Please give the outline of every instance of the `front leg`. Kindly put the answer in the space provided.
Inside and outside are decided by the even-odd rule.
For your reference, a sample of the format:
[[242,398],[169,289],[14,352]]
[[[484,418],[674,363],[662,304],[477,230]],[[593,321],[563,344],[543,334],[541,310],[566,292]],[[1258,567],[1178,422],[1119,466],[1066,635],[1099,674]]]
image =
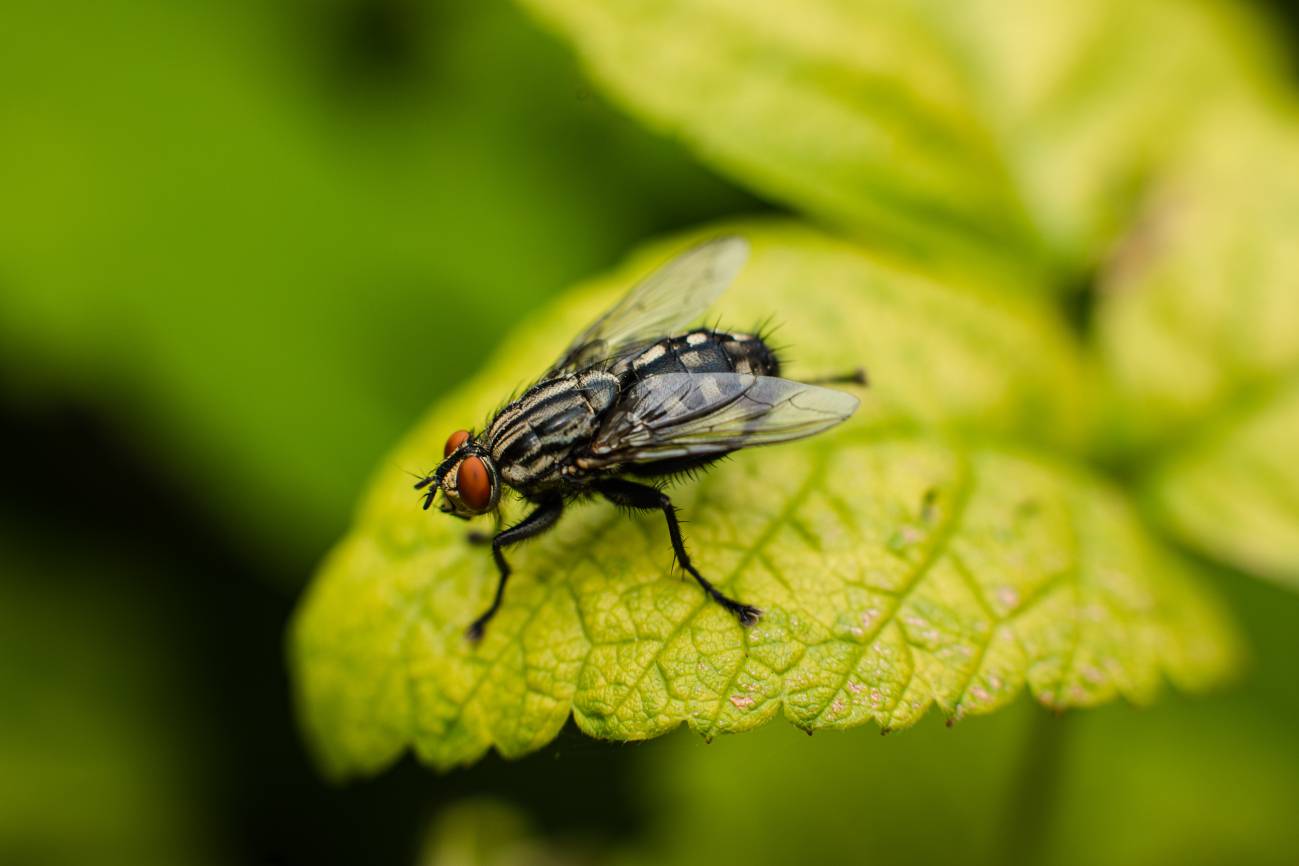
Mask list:
[[497,533],[500,533],[502,521],[499,509],[493,516],[495,525],[493,530],[487,531],[476,529],[470,531],[466,533],[466,539],[469,544],[473,546],[486,546],[491,544]]
[[564,506],[562,498],[554,498],[543,502],[520,522],[497,533],[491,541],[494,560],[498,569],[499,579],[494,598],[489,608],[467,628],[466,637],[474,643],[481,639],[486,625],[496,614],[501,604],[506,583],[511,573],[511,569],[503,554],[503,548],[536,536],[553,526],[562,514]]
[[750,626],[757,622],[762,612],[757,608],[729,597],[719,590],[694,567],[684,545],[675,508],[667,495],[655,487],[619,479],[608,479],[595,484],[595,489],[611,502],[622,507],[646,511],[660,510],[665,516],[672,545],[678,562],[698,583],[710,598],[737,617],[742,626]]

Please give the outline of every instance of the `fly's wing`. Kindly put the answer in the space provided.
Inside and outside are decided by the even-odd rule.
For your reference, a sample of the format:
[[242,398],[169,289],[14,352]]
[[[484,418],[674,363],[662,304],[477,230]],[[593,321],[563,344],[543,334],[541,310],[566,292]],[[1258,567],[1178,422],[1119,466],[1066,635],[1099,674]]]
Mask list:
[[645,378],[632,387],[607,420],[593,442],[589,464],[594,468],[630,463],[644,463],[683,457],[719,455],[744,447],[784,442],[817,434],[849,418],[859,405],[857,398],[845,392],[779,378],[730,373],[670,373]]
[[733,280],[747,258],[749,245],[742,237],[728,236],[709,241],[685,251],[633,286],[624,297],[583,331],[548,371],[545,378],[583,369],[603,359],[616,356],[664,337],[678,333],[704,313]]

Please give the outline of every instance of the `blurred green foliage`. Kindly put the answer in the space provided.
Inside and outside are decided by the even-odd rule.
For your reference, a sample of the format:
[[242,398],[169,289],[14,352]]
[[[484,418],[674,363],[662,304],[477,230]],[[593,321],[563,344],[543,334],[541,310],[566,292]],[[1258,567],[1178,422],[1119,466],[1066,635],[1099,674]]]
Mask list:
[[1299,586],[1299,463],[1292,458],[1299,431],[1299,198],[1299,125],[1293,112],[1269,114],[1239,106],[1190,146],[1155,184],[1132,232],[1118,249],[1100,281],[1096,323],[1098,355],[1111,393],[1104,448],[1134,475],[1146,475],[1146,496],[1156,517],[1184,543],[1247,570]]
[[875,0],[749,3],[744,0],[670,0],[658,3],[522,0],[572,45],[612,97],[655,128],[678,134],[709,164],[797,209],[844,227],[876,246],[893,248],[931,267],[952,271],[989,268],[1009,287],[1026,278],[1030,289],[1062,292],[1097,265],[1108,243],[1125,233],[1148,180],[1185,140],[1217,122],[1217,109],[1276,91],[1277,57],[1255,21],[1228,4],[1195,0],[1091,0],[1081,3],[1051,0]]
[[563,54],[505,5],[392,6],[412,66],[395,82],[370,69],[363,46],[348,46],[350,17],[366,4],[165,3],[79,4],[77,12],[23,0],[7,5],[0,43],[0,128],[0,182],[6,205],[0,213],[0,339],[14,386],[39,400],[42,389],[72,387],[119,419],[145,452],[202,492],[214,516],[297,564],[316,554],[337,531],[373,459],[430,399],[476,367],[483,352],[554,288],[609,260],[635,239],[669,224],[751,205],[662,143],[638,133],[593,99]]
[[[947,730],[929,723],[904,736],[800,735],[780,727],[707,745],[679,734],[637,748],[563,745],[504,769],[491,761],[447,779],[355,786],[332,814],[292,748],[277,675],[273,698],[245,686],[280,664],[275,639],[236,652],[255,635],[236,608],[205,606],[233,563],[289,588],[340,529],[376,455],[560,285],[605,266],[645,235],[763,206],[698,166],[673,138],[710,164],[849,231],[951,270],[1005,271],[1005,257],[985,255],[989,238],[1015,258],[1007,284],[1050,293],[1101,287],[1084,298],[1112,401],[1098,452],[1180,539],[1239,568],[1294,579],[1293,351],[1294,257],[1288,107],[1264,121],[1227,116],[1217,157],[1192,152],[1171,163],[1170,199],[1141,196],[1151,173],[1190,132],[1196,112],[1247,91],[1276,99],[1273,49],[1238,11],[1193,3],[1023,3],[1006,29],[984,4],[914,4],[910,20],[885,3],[840,8],[860,29],[814,14],[768,18],[719,1],[705,15],[749,27],[745,42],[692,41],[638,24],[626,42],[581,48],[602,79],[618,57],[706,63],[714,89],[687,82],[653,105],[636,102],[653,74],[616,81],[612,92],[667,138],[644,133],[595,96],[565,51],[506,4],[401,0],[56,4],[16,0],[0,14],[0,393],[14,413],[76,400],[111,420],[138,460],[221,530],[177,539],[168,525],[133,527],[143,548],[127,554],[83,528],[120,499],[79,447],[35,456],[74,467],[87,490],[67,490],[68,509],[6,501],[0,557],[0,860],[10,863],[338,862],[344,851],[416,850],[424,831],[405,816],[485,788],[508,805],[452,807],[434,829],[425,859],[472,857],[474,826],[494,839],[545,837],[479,861],[583,860],[591,845],[627,862],[775,861],[818,854],[896,861],[1115,863],[1294,863],[1298,760],[1295,596],[1227,570],[1215,577],[1249,634],[1256,665],[1246,682],[1220,698],[1070,716],[1058,732],[1024,706]],[[718,104],[728,70],[714,64],[722,48],[748,61],[773,40],[795,81],[832,84],[828,99],[791,91],[746,117],[750,103]],[[795,135],[803,106],[849,123],[853,136]],[[781,160],[809,141],[819,148],[821,183],[789,171]],[[209,679],[189,651],[198,640],[231,665],[226,681]],[[186,619],[170,620],[151,586],[193,593]],[[1053,780],[1020,770],[1026,742],[1060,764]],[[1160,448],[1206,418],[1211,422],[1165,465]],[[788,125],[781,148],[757,140],[760,116]],[[246,718],[265,743],[213,728],[214,719]],[[605,817],[633,790],[635,822],[608,825]],[[1159,219],[1166,201],[1188,202],[1189,225]],[[214,541],[242,551],[196,572]],[[555,832],[557,812],[589,834],[581,844]],[[977,146],[969,153],[930,146],[929,132]],[[673,4],[607,4],[607,14],[663,10]],[[829,65],[807,50],[808,35],[838,51]],[[196,611],[229,618],[199,637]],[[287,615],[288,595],[265,595],[278,621]],[[193,544],[189,561],[157,552]]]
[[105,864],[205,863],[211,840],[201,814],[203,785],[212,778],[199,746],[207,737],[185,694],[185,675],[165,648],[176,639],[174,623],[160,622],[158,615],[121,590],[131,585],[126,560],[61,550],[57,539],[35,527],[7,525],[0,529],[0,561],[4,562],[5,580],[0,582],[0,692],[4,697],[0,720],[0,765],[5,769],[0,789],[0,861],[16,864],[74,864],[92,861]]

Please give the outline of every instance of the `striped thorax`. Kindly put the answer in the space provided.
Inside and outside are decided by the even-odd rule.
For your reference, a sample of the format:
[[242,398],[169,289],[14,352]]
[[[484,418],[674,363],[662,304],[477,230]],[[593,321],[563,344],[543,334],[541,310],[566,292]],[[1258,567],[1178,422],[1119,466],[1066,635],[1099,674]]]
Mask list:
[[620,392],[618,377],[604,371],[585,371],[541,383],[504,408],[492,421],[482,437],[484,446],[496,464],[504,481],[512,487],[527,490],[550,485],[561,477],[563,467],[575,451],[589,444],[599,427],[600,420],[616,401]]

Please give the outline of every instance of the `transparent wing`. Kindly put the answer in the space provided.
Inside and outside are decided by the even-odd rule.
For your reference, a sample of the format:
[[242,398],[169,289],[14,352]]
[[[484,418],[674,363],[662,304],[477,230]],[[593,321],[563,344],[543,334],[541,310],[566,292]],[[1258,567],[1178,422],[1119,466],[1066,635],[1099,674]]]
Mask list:
[[731,283],[747,258],[749,245],[742,237],[726,236],[709,241],[685,251],[633,286],[626,295],[578,336],[549,370],[547,376],[585,368],[603,359],[621,354],[638,346],[679,333],[702,315]]
[[640,463],[691,456],[717,455],[745,447],[782,442],[814,435],[848,419],[860,404],[857,398],[845,392],[779,378],[730,373],[672,373],[649,377],[633,386],[599,431],[592,446],[592,465],[597,467],[626,463]]

